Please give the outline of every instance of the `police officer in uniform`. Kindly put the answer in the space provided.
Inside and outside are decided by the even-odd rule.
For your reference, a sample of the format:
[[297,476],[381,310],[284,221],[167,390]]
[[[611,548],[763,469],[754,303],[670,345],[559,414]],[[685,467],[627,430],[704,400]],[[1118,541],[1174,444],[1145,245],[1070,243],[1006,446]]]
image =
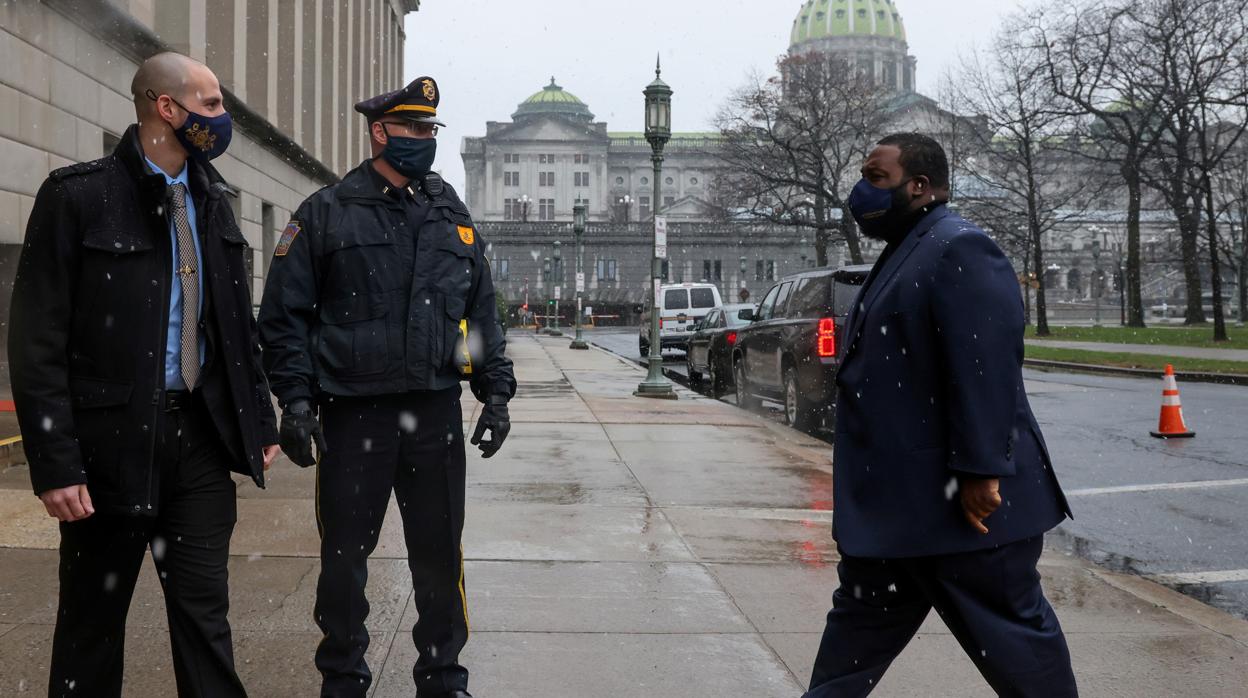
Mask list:
[[259,316],[265,368],[283,411],[280,433],[282,449],[297,465],[317,467],[316,505],[322,564],[314,616],[324,635],[314,658],[323,678],[322,696],[364,696],[373,678],[367,664],[367,557],[375,549],[392,489],[400,509],[419,617],[411,633],[419,655],[413,671],[418,696],[466,698],[468,671],[457,662],[469,632],[460,541],[464,515],[465,471],[460,382],[466,379],[483,408],[471,441],[488,458],[498,451],[509,430],[507,403],[515,391],[515,380],[496,314],[494,290],[483,243],[456,192],[431,171],[436,148],[438,88],[432,77],[421,77],[399,90],[358,103],[355,108],[367,118],[373,157],[304,201],[282,233],[275,250]]

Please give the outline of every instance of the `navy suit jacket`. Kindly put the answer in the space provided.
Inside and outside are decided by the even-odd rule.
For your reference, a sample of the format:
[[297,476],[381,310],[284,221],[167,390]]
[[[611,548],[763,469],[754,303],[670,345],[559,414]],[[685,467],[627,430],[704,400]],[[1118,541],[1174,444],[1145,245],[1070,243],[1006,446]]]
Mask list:
[[[846,349],[837,377],[838,391],[834,462],[834,534],[843,553],[861,557],[895,558],[955,553],[986,548],[1035,536],[1054,527],[1070,513],[1024,390],[1022,375],[1024,316],[1017,278],[1005,255],[983,231],[940,204],[925,215],[891,255],[876,265],[847,318]],[[980,535],[963,516],[957,489],[959,475],[1000,478],[1001,507],[984,522],[991,532]]]

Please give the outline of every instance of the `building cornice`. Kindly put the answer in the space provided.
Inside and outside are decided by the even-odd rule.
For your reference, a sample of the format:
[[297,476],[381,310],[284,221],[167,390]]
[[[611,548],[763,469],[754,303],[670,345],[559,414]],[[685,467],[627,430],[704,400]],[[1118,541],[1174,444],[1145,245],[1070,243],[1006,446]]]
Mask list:
[[[154,32],[109,0],[44,0],[46,4],[108,45],[138,63],[157,53],[175,50],[161,39]],[[229,90],[222,87],[226,108],[230,113],[236,126],[264,147],[280,157],[292,166],[316,180],[329,184],[340,181],[334,172]],[[406,4],[419,4],[419,0],[405,0]]]

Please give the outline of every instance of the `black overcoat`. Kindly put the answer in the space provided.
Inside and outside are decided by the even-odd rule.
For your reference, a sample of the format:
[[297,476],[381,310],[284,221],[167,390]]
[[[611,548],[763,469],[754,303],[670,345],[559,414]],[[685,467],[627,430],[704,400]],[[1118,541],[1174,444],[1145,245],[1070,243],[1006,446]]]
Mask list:
[[[164,393],[165,359],[172,266],[166,179],[146,165],[135,126],[131,126],[111,156],[53,171],[41,187],[30,217],[12,296],[9,354],[14,397],[35,493],[85,483],[97,510],[154,515],[157,507],[153,459]],[[251,253],[228,204],[229,189],[215,169],[191,160],[189,176],[204,264],[204,303],[201,326],[208,342],[201,382],[202,392],[235,470],[263,485],[263,445],[277,443],[274,413],[261,367],[246,258]]]

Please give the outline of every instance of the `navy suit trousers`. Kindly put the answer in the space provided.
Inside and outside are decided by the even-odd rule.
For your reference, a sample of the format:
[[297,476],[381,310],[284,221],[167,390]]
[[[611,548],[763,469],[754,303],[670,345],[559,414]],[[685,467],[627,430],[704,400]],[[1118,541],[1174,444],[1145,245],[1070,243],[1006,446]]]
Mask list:
[[877,686],[885,671],[913,637],[931,609],[935,609],[992,688],[1001,696],[1040,696],[1058,698],[1078,695],[1068,649],[1055,613],[1043,594],[1036,565],[1043,546],[1041,535],[1020,541],[977,551],[916,558],[877,559],[843,556],[838,566],[840,585],[834,596],[806,698],[866,696]]

